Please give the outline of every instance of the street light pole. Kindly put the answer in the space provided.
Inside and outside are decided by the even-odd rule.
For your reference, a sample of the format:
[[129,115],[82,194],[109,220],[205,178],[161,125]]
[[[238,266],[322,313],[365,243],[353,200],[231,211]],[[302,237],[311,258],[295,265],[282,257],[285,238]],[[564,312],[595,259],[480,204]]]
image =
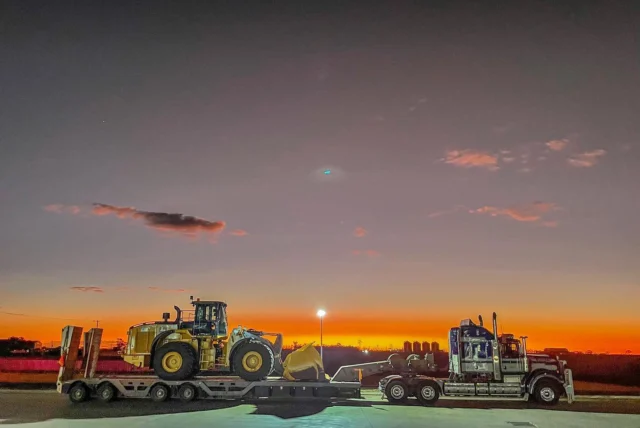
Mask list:
[[317,311],[317,316],[320,317],[320,351],[321,361],[323,361],[323,318],[326,314],[327,313],[323,310],[321,309]]

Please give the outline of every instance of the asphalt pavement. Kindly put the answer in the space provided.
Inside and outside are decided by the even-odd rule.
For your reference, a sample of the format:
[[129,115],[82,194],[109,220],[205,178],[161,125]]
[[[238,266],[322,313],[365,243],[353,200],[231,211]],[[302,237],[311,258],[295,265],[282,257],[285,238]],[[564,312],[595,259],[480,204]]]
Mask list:
[[640,428],[640,400],[632,398],[578,397],[578,401],[570,405],[562,401],[551,409],[520,401],[451,399],[441,398],[435,407],[422,407],[415,402],[407,406],[392,405],[380,399],[378,391],[363,391],[364,399],[340,401],[284,401],[262,400],[253,402],[200,400],[188,403],[173,401],[158,403],[143,399],[123,399],[108,403],[93,401],[73,405],[67,397],[51,391],[0,390],[0,426],[13,426],[27,428],[105,428],[121,425],[130,428],[166,428],[204,426],[244,428],[296,427],[401,428],[408,427],[469,428],[496,427],[577,428],[603,427],[610,428]]

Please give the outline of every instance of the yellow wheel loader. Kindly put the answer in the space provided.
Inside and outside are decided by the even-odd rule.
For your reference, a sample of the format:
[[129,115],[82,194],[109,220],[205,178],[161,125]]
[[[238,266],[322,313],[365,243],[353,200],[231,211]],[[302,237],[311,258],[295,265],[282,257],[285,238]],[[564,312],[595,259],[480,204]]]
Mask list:
[[[229,333],[227,324],[226,303],[219,301],[208,301],[194,300],[191,296],[192,311],[182,310],[175,305],[176,319],[169,322],[170,313],[163,313],[163,321],[140,323],[129,328],[128,341],[123,357],[125,361],[139,368],[151,368],[159,378],[167,380],[184,380],[192,378],[201,371],[221,372],[236,375],[248,381],[264,380],[269,376],[282,376],[284,372],[281,356],[282,346],[282,335],[278,333],[268,333],[238,326]],[[277,336],[273,344],[264,336]]]

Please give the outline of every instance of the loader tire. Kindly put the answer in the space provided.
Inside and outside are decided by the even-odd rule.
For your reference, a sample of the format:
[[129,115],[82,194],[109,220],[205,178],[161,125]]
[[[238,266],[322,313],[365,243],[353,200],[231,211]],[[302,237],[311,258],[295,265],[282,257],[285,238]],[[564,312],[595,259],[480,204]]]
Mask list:
[[154,355],[153,367],[157,376],[164,380],[184,380],[191,379],[197,372],[197,354],[193,347],[187,343],[181,342],[170,342],[163,345],[157,349]]
[[266,379],[271,374],[274,369],[275,363],[275,357],[271,348],[261,342],[255,341],[247,341],[246,343],[240,344],[238,349],[234,352],[233,359],[233,370],[235,374],[248,381],[257,381]]

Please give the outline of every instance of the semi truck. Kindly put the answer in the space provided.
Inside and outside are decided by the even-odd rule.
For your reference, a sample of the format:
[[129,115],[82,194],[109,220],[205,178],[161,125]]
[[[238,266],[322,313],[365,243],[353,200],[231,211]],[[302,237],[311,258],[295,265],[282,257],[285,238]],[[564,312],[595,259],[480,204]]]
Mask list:
[[318,380],[293,380],[275,376],[256,381],[245,380],[238,376],[200,374],[187,380],[167,380],[154,375],[95,375],[102,329],[94,328],[87,334],[83,373],[79,374],[75,370],[82,327],[66,326],[63,330],[60,365],[57,387],[58,393],[67,394],[74,404],[94,398],[107,402],[117,398],[145,398],[160,402],[172,398],[187,402],[196,399],[323,398],[361,398],[362,378],[373,375],[386,375],[379,381],[378,390],[391,404],[403,404],[413,397],[424,406],[434,405],[440,397],[467,397],[472,400],[490,397],[531,399],[546,405],[556,405],[562,395],[571,403],[574,399],[572,372],[563,361],[546,355],[527,353],[525,335],[516,340],[512,334],[498,335],[496,313],[493,317],[493,333],[484,327],[481,316],[477,325],[468,318],[449,331],[449,377],[444,379],[433,377],[438,371],[433,354],[403,356],[393,353],[387,360],[341,366],[331,378],[325,374],[321,358],[311,343],[297,350],[285,363],[291,373],[315,371],[319,376],[304,376]]
[[449,331],[449,379],[438,379],[422,374],[413,373],[391,374],[380,380],[378,390],[392,403],[402,403],[412,396],[424,405],[433,405],[441,396],[458,397],[508,397],[529,399],[544,405],[555,405],[563,395],[571,404],[575,399],[572,373],[565,361],[543,354],[528,353],[526,343],[527,336],[520,336],[520,340],[516,339],[513,334],[498,334],[497,315],[493,312],[493,332],[484,327],[482,317],[479,315],[479,324],[475,324],[471,319],[466,319]]

